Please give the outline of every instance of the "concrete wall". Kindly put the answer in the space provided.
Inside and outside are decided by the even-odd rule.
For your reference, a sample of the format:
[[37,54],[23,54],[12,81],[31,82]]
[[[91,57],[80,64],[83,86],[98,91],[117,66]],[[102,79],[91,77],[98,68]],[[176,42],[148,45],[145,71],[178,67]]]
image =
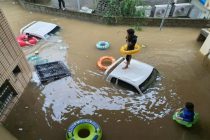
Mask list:
[[27,2],[38,3],[43,3],[44,4],[49,2],[50,1],[52,0],[26,0]]
[[[9,82],[14,89],[17,94],[3,110],[1,110],[0,118],[0,122],[3,121],[11,110],[22,94],[30,79],[32,75],[31,70],[29,64],[28,64],[24,54],[19,46],[11,29],[3,13],[0,8],[0,88],[6,81],[10,81]],[[18,67],[20,70],[20,72],[16,74],[13,70]]]
[[[42,5],[38,4],[28,3],[23,0],[19,0],[19,3],[26,9],[31,11],[45,13],[54,15],[59,16],[61,16],[69,18],[73,18],[83,20],[105,24],[127,25],[134,25],[153,26],[160,26],[161,20],[162,19],[152,18],[137,18],[115,17],[106,17],[98,15],[93,14],[81,13],[76,11],[64,10],[66,11],[59,10],[55,8]],[[202,27],[202,28],[206,27],[210,27],[210,20],[202,19],[197,19],[179,18],[167,18],[169,19],[165,19],[164,26],[186,27]]]
[[200,52],[204,55],[205,55],[209,52],[210,48],[210,35],[208,35],[208,36],[204,42],[200,50]]
[[0,139],[3,140],[18,140],[10,133],[8,132],[10,131],[8,131],[4,128],[2,124],[0,124]]

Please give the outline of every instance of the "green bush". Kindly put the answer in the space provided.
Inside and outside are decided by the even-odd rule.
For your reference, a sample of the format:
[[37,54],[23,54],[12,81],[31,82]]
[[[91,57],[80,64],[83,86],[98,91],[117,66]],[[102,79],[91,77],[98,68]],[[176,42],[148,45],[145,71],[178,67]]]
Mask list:
[[135,6],[138,5],[143,5],[143,4],[142,0],[108,0],[108,8],[105,14],[107,16],[113,16],[117,17],[115,16],[129,17],[133,17],[137,16],[140,17],[144,17],[144,11],[138,11],[137,13]]
[[105,14],[105,16],[120,16],[121,14],[120,7],[117,5],[119,5],[119,1],[117,0],[108,0],[108,9]]
[[120,2],[121,15],[124,16],[128,16],[126,17],[130,16],[134,16],[136,11],[135,7],[136,3],[136,1],[134,0],[122,0],[124,1]]

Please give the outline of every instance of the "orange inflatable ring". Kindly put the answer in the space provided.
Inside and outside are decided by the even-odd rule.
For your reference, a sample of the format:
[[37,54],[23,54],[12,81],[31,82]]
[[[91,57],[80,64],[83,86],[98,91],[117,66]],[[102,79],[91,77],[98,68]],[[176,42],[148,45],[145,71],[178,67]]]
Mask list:
[[101,57],[100,57],[97,63],[97,65],[101,71],[102,70],[104,71],[109,67],[107,66],[102,64],[106,61],[110,61],[111,63],[111,64],[115,62],[115,59],[111,56],[103,56]]

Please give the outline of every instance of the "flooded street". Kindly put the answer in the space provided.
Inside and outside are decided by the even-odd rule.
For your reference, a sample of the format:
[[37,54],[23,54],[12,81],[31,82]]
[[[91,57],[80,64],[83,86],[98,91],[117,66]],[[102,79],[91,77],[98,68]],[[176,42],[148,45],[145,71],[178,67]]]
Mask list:
[[[203,57],[199,51],[201,44],[195,41],[201,29],[183,28],[165,28],[161,31],[156,27],[143,27],[141,31],[136,32],[139,44],[145,44],[140,53],[134,56],[134,58],[152,65],[158,70],[160,74],[154,87],[148,90],[144,96],[140,96],[134,93],[112,85],[105,81],[102,71],[97,68],[96,63],[101,56],[108,55],[118,58],[121,57],[119,49],[125,42],[126,30],[131,26],[118,26],[104,25],[59,17],[38,13],[31,12],[25,10],[12,0],[0,0],[0,5],[15,35],[19,35],[20,28],[33,21],[42,21],[51,22],[57,24],[63,29],[54,37],[55,41],[48,49],[44,49],[40,52],[40,56],[50,61],[61,60],[68,65],[71,76],[53,82],[45,86],[40,86],[36,79],[35,74],[31,82],[25,90],[19,102],[11,112],[4,124],[9,131],[20,140],[60,140],[65,139],[65,134],[68,127],[73,121],[83,118],[92,119],[99,123],[103,131],[103,140],[138,140],[142,139],[147,140],[210,140],[210,111],[208,111],[210,96],[210,65],[208,61],[203,64]],[[185,128],[177,124],[172,120],[172,116],[175,110],[183,106],[186,101],[192,101],[195,105],[195,111],[199,112],[200,116],[200,122],[190,129]],[[107,50],[99,50],[94,46],[99,40],[104,40],[111,43],[111,47]],[[68,49],[62,49],[63,45],[68,47]]]

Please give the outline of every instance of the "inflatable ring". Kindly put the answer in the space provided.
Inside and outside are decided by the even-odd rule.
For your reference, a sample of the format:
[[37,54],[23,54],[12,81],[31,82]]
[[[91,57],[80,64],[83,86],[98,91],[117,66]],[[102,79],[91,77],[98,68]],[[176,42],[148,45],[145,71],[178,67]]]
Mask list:
[[76,121],[70,125],[67,131],[66,136],[66,140],[101,140],[102,136],[102,131],[100,127],[95,121],[88,119],[83,119]]
[[22,34],[20,35],[16,38],[16,39],[20,46],[23,47],[27,46],[34,45],[36,44],[38,40],[34,37],[30,37],[29,39],[28,35]]
[[187,127],[193,127],[191,126],[197,122],[199,118],[199,114],[197,113],[195,113],[194,118],[195,119],[191,122],[188,122],[178,118],[178,115],[179,117],[182,112],[183,111],[181,111],[177,112],[175,112],[173,116],[173,120],[174,120],[178,123]]
[[136,44],[135,43],[135,47],[134,50],[127,50],[127,44],[123,45],[120,49],[121,54],[125,55],[129,55],[134,54],[139,52],[141,48],[140,45]]
[[103,62],[108,61],[112,62],[111,63],[111,64],[115,62],[115,59],[113,57],[109,56],[103,56],[101,57],[100,57],[97,63],[97,67],[98,66],[100,70],[104,70],[104,71],[109,67],[105,65],[103,65]]
[[99,41],[96,45],[97,48],[101,50],[104,50],[109,48],[110,46],[109,42],[103,41]]

